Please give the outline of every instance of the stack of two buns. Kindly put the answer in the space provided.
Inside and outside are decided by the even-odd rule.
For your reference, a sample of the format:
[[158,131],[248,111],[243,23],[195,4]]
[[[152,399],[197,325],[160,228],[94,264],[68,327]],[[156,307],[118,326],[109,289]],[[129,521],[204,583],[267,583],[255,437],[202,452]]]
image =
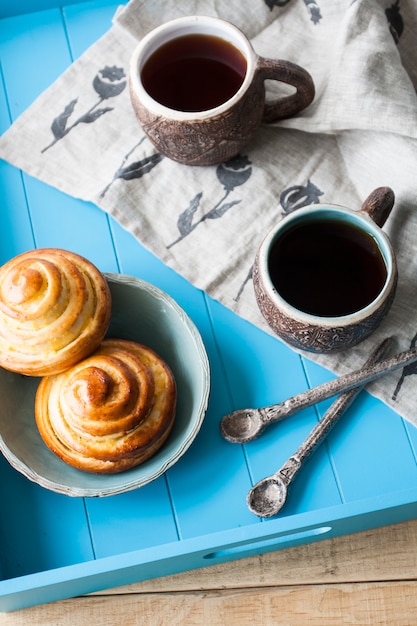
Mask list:
[[139,465],[156,453],[168,437],[175,417],[176,385],[170,368],[151,348],[135,342],[122,339],[105,339],[111,317],[111,294],[104,276],[91,262],[74,253],[58,249],[39,249],[19,255],[0,268],[0,367],[25,375],[42,377],[35,397],[35,418],[41,436],[47,446],[62,460],[80,470],[97,473],[117,473]]

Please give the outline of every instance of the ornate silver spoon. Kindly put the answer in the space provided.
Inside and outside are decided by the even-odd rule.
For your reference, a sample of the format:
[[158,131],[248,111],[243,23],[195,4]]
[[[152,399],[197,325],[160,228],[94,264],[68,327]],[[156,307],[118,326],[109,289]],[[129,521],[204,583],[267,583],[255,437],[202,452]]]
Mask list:
[[367,365],[360,369],[307,390],[288,399],[278,404],[256,409],[241,409],[225,415],[220,422],[220,431],[224,438],[233,443],[245,443],[256,439],[266,427],[287,417],[302,409],[361,385],[365,385],[387,373],[405,366],[417,361],[417,347],[376,363]]
[[[315,450],[324,439],[341,416],[353,402],[365,385],[362,385],[340,395],[333,403],[294,454],[290,456],[277,472],[257,482],[247,494],[247,503],[251,512],[260,517],[272,517],[280,511],[286,502],[288,488],[302,464]],[[389,338],[382,342],[367,361],[365,366],[373,365],[387,354],[392,342]]]

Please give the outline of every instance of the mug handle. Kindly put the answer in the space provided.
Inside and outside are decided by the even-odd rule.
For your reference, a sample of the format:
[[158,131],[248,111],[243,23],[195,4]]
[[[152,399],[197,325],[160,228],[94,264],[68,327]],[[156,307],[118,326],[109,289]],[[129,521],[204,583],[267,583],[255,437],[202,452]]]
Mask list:
[[368,214],[368,215],[380,228],[384,225],[394,205],[395,199],[395,195],[393,191],[390,187],[379,187],[370,193],[363,203],[360,210]]
[[268,123],[293,116],[305,108],[313,101],[315,93],[315,87],[311,75],[303,68],[289,61],[269,59],[264,57],[258,57],[258,64],[257,69],[262,80],[270,79],[275,80],[289,84],[296,88],[296,93],[265,103],[264,111],[262,121]]

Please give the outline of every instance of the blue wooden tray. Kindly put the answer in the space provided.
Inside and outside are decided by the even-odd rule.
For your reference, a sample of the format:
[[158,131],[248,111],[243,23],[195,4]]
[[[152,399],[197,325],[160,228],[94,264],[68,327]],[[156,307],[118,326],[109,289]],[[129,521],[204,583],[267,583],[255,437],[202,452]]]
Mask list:
[[[0,263],[30,248],[51,246],[71,249],[91,259],[102,271],[119,272],[143,278],[170,293],[189,314],[200,330],[208,352],[212,374],[212,392],[207,416],[199,436],[181,460],[162,477],[138,491],[103,499],[79,499],[58,495],[29,482],[0,457],[0,611],[6,611],[304,543],[417,517],[417,430],[390,409],[364,392],[301,472],[290,492],[289,501],[279,517],[263,522],[249,513],[244,499],[251,484],[279,467],[296,449],[330,402],[305,410],[269,430],[261,439],[245,446],[229,444],[218,434],[221,416],[237,407],[270,404],[331,378],[332,374],[292,352],[282,343],[245,322],[195,288],[149,253],[129,234],[95,206],[68,197],[0,161]],[[118,4],[112,0],[96,0],[61,6],[59,0],[2,0],[0,11],[0,56],[2,76],[0,87],[0,133],[92,43],[109,28]]]

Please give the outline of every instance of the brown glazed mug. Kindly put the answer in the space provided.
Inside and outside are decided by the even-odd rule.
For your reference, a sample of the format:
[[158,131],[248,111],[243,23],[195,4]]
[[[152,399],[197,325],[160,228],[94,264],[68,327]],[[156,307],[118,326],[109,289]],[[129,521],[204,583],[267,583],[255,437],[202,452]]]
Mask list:
[[[315,90],[313,80],[306,70],[289,61],[268,59],[257,55],[245,35],[232,24],[217,18],[194,15],[170,21],[153,30],[142,39],[132,55],[129,73],[130,95],[134,111],[141,126],[158,151],[176,161],[191,165],[210,165],[226,161],[237,155],[250,140],[261,122],[270,122],[296,115],[313,101]],[[295,92],[266,103],[264,81],[268,79],[284,82],[295,88]]]
[[397,286],[398,272],[395,253],[388,237],[381,228],[384,224],[394,204],[394,193],[389,187],[382,187],[372,191],[359,210],[328,204],[316,204],[298,209],[281,220],[267,235],[258,249],[254,265],[253,278],[256,301],[263,316],[274,332],[290,345],[298,349],[319,353],[331,353],[352,347],[370,335],[381,323],[391,306]]

